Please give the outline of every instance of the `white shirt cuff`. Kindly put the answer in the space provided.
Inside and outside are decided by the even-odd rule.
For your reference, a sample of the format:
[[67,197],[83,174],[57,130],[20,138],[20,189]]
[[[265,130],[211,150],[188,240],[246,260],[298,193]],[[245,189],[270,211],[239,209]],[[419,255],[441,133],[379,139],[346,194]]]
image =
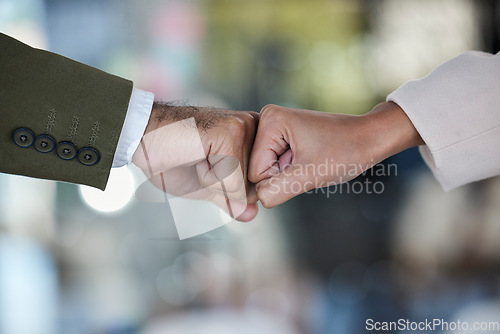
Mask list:
[[154,100],[154,94],[133,87],[133,89],[129,103],[127,112],[115,153],[112,167],[121,167],[132,162],[132,157],[138,146],[148,123]]

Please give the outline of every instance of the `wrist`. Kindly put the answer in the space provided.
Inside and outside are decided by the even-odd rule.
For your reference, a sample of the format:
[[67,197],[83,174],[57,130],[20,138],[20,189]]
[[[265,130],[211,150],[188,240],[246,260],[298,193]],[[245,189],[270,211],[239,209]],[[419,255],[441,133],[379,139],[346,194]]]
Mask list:
[[[170,124],[174,122],[173,117],[172,119],[173,114],[171,110],[172,106],[166,103],[155,101],[154,100],[148,121],[144,131],[141,137],[140,143],[132,156],[132,163],[139,167],[144,171],[150,173],[146,175],[153,175],[150,170],[150,163],[146,160],[150,160],[147,156],[151,154],[146,151],[151,151],[154,146],[150,143],[153,141],[152,137],[159,135],[159,133],[153,134],[152,132],[162,127]],[[165,135],[162,131],[161,136]],[[146,146],[148,146],[148,150],[146,150]],[[163,141],[166,138],[162,138]],[[169,140],[164,142],[170,142]]]
[[385,102],[377,105],[368,113],[362,116],[364,123],[364,133],[367,133],[368,144],[372,149],[377,160],[381,161],[389,157],[409,148],[425,144],[419,134],[406,114],[395,102]]
[[175,118],[180,113],[173,110],[180,107],[175,107],[167,103],[157,102],[159,101],[154,101],[149,119],[145,130],[144,135],[162,126],[170,124],[176,121]]

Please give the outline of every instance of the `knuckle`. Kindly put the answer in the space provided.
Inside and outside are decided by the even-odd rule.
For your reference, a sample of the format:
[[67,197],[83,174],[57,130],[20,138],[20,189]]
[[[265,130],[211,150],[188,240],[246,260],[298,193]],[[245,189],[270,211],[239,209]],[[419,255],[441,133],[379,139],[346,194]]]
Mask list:
[[241,179],[236,177],[229,177],[225,179],[224,180],[224,187],[226,192],[234,195],[238,195],[238,193],[240,197],[243,192],[244,195],[244,182],[242,178]]
[[255,183],[259,181],[258,178],[258,173],[255,169],[255,168],[252,163],[252,159],[250,159],[248,170],[248,176],[247,174],[248,179],[251,183]]
[[273,110],[279,108],[279,106],[275,104],[269,104],[265,105],[262,109],[263,112],[264,110],[264,112],[269,110]]
[[274,104],[267,104],[262,108],[260,114],[262,118],[264,115],[268,115],[271,114],[277,110],[280,107]]
[[201,187],[203,188],[207,188],[213,184],[207,179],[205,178],[200,178],[199,181]]
[[246,126],[245,122],[242,118],[235,116],[228,118],[227,129],[227,130],[231,132],[232,133],[241,133],[245,131],[246,130]]
[[218,180],[213,176],[209,174],[203,176],[198,178],[199,183],[202,188],[208,188],[213,186],[217,184],[218,182]]
[[249,138],[252,138],[253,143],[253,138],[257,129],[257,123],[254,117],[248,114],[243,114],[238,116],[234,116],[228,119],[225,130],[233,140],[238,144],[246,143],[250,143]]
[[252,130],[256,128],[257,124],[257,119],[252,114],[248,113],[244,112],[246,113],[241,113],[240,115],[248,129]]
[[264,208],[269,209],[273,208],[275,205],[270,201],[266,199],[264,200],[261,199],[261,202]]
[[265,189],[261,188],[257,190],[257,196],[264,208],[269,209],[274,207],[276,205],[275,204],[271,195],[270,197],[268,193]]
[[261,110],[260,117],[261,121],[268,122],[272,122],[276,121],[280,119],[283,113],[283,107],[276,105],[272,104],[268,104]]

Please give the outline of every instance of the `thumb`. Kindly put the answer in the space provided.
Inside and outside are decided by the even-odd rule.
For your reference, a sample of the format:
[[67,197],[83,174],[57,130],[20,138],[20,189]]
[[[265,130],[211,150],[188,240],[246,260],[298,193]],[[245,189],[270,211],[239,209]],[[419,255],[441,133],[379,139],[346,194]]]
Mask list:
[[271,208],[283,203],[296,196],[314,188],[314,183],[310,180],[307,179],[303,172],[303,166],[297,164],[293,165],[290,165],[283,169],[280,173],[263,180],[256,185],[257,194],[259,199],[265,208]]

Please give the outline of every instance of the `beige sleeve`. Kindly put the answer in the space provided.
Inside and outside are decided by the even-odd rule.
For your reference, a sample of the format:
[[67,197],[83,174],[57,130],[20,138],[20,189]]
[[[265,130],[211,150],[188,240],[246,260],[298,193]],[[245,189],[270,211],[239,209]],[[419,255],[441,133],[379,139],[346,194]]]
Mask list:
[[396,102],[406,113],[427,145],[419,147],[425,161],[443,188],[447,191],[465,184],[498,175],[500,174],[500,52],[495,55],[479,52],[467,52],[440,65],[424,78],[407,82],[388,96],[386,100]]

